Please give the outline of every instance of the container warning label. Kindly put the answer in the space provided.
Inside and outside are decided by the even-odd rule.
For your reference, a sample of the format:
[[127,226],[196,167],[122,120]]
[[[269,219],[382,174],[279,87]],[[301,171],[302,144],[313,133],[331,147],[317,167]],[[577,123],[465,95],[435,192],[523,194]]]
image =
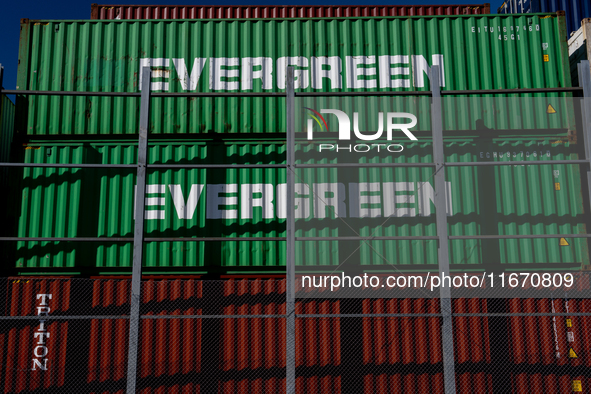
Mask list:
[[582,392],[582,384],[580,380],[573,380],[572,383],[572,388],[573,392]]
[[[556,111],[552,105],[550,104],[548,104],[547,109],[547,114],[552,114],[556,113]],[[545,61],[547,61],[546,59]]]
[[559,245],[562,246],[569,246],[569,244],[565,238],[560,238],[560,242]]
[[574,348],[570,348],[568,354],[569,358],[574,358],[574,359],[578,358],[577,354],[576,353],[573,349]]
[[555,185],[555,190],[558,191],[560,190],[560,183],[556,182]]
[[572,319],[568,318],[566,320],[566,327],[570,328],[571,326],[572,328]]
[[543,58],[544,62],[549,62],[549,55],[545,54],[544,56],[543,54]]

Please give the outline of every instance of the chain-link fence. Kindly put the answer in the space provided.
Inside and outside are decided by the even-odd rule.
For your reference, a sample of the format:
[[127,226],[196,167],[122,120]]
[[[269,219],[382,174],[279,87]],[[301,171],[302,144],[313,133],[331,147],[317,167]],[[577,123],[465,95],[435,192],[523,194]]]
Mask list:
[[[440,95],[515,94],[515,90],[441,90],[439,65],[429,67],[431,91],[394,91],[386,95],[431,99],[407,101],[409,111],[424,115],[422,132],[433,149],[415,149],[408,158],[371,163],[362,157],[349,162],[333,163],[320,146],[311,158],[325,164],[311,163],[296,148],[296,134],[305,134],[306,147],[313,136],[314,118],[305,111],[343,116],[336,147],[321,136],[320,145],[363,154],[371,148],[366,143],[339,147],[338,140],[350,141],[350,130],[345,124],[355,106],[328,108],[321,92],[295,92],[295,69],[288,67],[285,93],[253,93],[259,97],[286,97],[286,164],[213,164],[222,168],[287,168],[284,200],[302,210],[285,209],[286,237],[262,237],[266,240],[285,241],[286,280],[169,280],[141,282],[144,242],[188,242],[185,237],[145,238],[146,168],[213,168],[208,164],[151,164],[147,158],[150,111],[150,67],[144,67],[141,94],[137,164],[0,163],[4,167],[137,168],[134,237],[1,237],[0,241],[61,242],[134,242],[132,263],[133,281],[106,279],[2,279],[0,287],[4,310],[0,318],[0,383],[6,392],[264,392],[337,393],[412,392],[583,392],[589,388],[590,305],[588,299],[507,298],[507,294],[486,299],[450,298],[449,292],[441,291],[438,298],[325,298],[298,297],[294,294],[295,270],[344,264],[355,251],[353,242],[362,241],[370,248],[358,248],[365,258],[357,261],[376,270],[411,264],[422,273],[434,268],[445,276],[455,264],[477,270],[493,261],[492,272],[507,269],[502,264],[543,264],[542,269],[588,268],[587,229],[582,207],[589,202],[579,194],[591,181],[571,182],[580,176],[555,167],[544,179],[536,172],[503,173],[501,188],[483,187],[479,179],[493,179],[491,171],[472,174],[461,182],[455,167],[504,168],[590,164],[589,116],[585,117],[580,132],[584,142],[571,152],[562,146],[576,142],[572,121],[579,108],[588,116],[591,102],[585,99],[562,113],[559,104],[538,106],[498,105],[486,100],[453,112]],[[474,143],[470,150],[447,150],[443,130],[485,133],[527,129],[537,135],[542,128],[557,128],[568,134],[556,140],[554,132],[532,146],[498,135],[498,142]],[[508,192],[497,199],[506,202],[510,221],[502,228],[495,228],[500,217],[471,203],[475,193],[484,198],[483,208],[499,205],[490,197],[502,189]],[[390,124],[397,115],[420,121],[395,99],[389,111],[387,141],[398,127],[411,141],[420,141],[408,130],[410,123]],[[527,89],[529,93],[583,92],[585,97],[591,96],[591,83],[586,62],[579,65],[582,88]],[[358,168],[429,168],[431,175],[407,176],[402,171],[381,176],[361,173]],[[81,96],[139,96],[138,92],[56,92],[12,91],[20,96],[41,94]],[[323,223],[306,221],[313,210],[322,221],[331,210],[335,219],[375,218],[380,222],[343,221],[339,232]],[[516,231],[515,224],[544,215],[562,226]],[[397,254],[412,245],[388,249],[381,241],[430,241],[428,248],[418,248],[416,253]],[[307,171],[316,168],[355,168],[355,178],[336,177]],[[458,191],[466,203],[460,208],[469,225],[447,219]],[[161,92],[152,97],[220,97],[228,93],[186,93]],[[522,187],[522,194],[514,193],[514,186],[538,186],[543,179],[545,200],[527,199],[536,193]],[[199,241],[262,241],[256,237],[202,237]],[[301,201],[307,182],[314,184],[308,194],[322,197],[322,204]],[[476,254],[476,240],[511,240],[511,244],[488,243]],[[303,255],[295,242],[322,242],[321,247],[308,246]],[[574,203],[552,193],[573,189]],[[344,179],[355,202],[346,209]],[[375,136],[357,135],[361,141],[375,140],[383,134],[383,124]],[[538,151],[546,145],[561,145],[555,153]],[[342,240],[344,246],[330,250],[323,246]],[[521,122],[542,111],[537,123]],[[456,186],[448,200],[448,176]],[[389,153],[401,153],[397,143],[388,146]],[[295,264],[302,256],[314,264]],[[436,220],[428,220],[433,202]],[[383,200],[383,214],[375,205]],[[532,239],[531,246],[516,240]],[[401,221],[386,223],[381,217]],[[474,120],[475,129],[464,123]],[[407,231],[413,222],[417,231]]]
[[[223,280],[215,281],[179,279],[143,281],[136,378],[136,391],[141,392],[170,392],[279,393],[286,391],[286,297],[284,280]],[[128,377],[129,323],[131,281],[114,279],[6,278],[1,281],[3,313],[0,319],[0,380],[4,392],[105,393],[125,392]],[[412,392],[436,393],[444,391],[444,348],[441,335],[442,317],[439,298],[352,299],[305,299],[296,303],[295,314],[296,393],[347,393]],[[453,356],[457,392],[570,392],[587,389],[591,383],[591,299],[453,299]]]

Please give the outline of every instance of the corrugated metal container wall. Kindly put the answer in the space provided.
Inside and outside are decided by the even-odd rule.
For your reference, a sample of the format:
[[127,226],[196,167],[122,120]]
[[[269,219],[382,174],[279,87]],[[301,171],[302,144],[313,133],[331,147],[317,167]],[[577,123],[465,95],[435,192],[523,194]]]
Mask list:
[[[350,322],[346,319],[341,319],[341,325],[348,324],[342,335],[349,338],[352,336],[348,331],[353,329],[354,325],[361,326],[354,331],[362,333],[362,362],[358,367],[362,371],[362,376],[355,376],[362,383],[361,388],[353,391],[368,393],[429,392],[444,393],[442,360],[441,321],[440,317],[425,317],[391,318],[376,317],[378,318],[361,318],[360,321]],[[419,314],[440,313],[439,299],[364,299],[355,301],[361,302],[362,313],[366,314],[415,313]],[[356,360],[344,359],[344,364],[353,367]],[[350,389],[350,385],[343,386]],[[377,368],[381,371],[376,373]]]
[[9,162],[10,152],[10,146],[11,146],[14,128],[15,106],[9,98],[5,95],[0,95],[0,161],[5,162]]
[[441,5],[328,5],[308,6],[266,5],[256,6],[218,5],[214,6],[202,5],[185,6],[169,5],[107,5],[91,4],[91,19],[109,20],[132,19],[264,19],[287,18],[352,17],[408,16],[448,15],[490,14],[490,3],[483,4]]
[[[441,318],[420,316],[399,318],[371,317],[325,318],[296,318],[296,337],[297,393],[354,393],[444,392],[441,333]],[[253,392],[283,392],[285,385],[285,319],[280,317],[259,318],[141,319],[138,359],[139,392]],[[457,392],[570,392],[573,379],[580,377],[585,388],[589,382],[584,369],[591,367],[589,357],[591,334],[589,317],[471,317],[454,317],[454,355]],[[37,346],[39,322],[10,320],[11,328],[0,333],[1,385],[6,393],[50,389],[66,392],[116,392],[125,388],[128,319],[110,319],[45,321],[48,371],[31,370],[33,348]],[[285,280],[246,280],[206,281],[177,279],[142,282],[142,315],[280,315],[285,313]],[[45,300],[49,315],[125,315],[129,312],[131,282],[127,280],[12,279],[1,285],[6,292],[6,305],[2,305],[4,316],[36,316],[39,304]],[[296,314],[439,313],[439,299],[364,299],[330,300],[302,300],[296,303]],[[591,300],[514,300],[453,299],[453,313],[504,313],[591,312]],[[579,358],[571,361],[563,355],[569,345],[576,346]],[[575,342],[567,342],[565,318],[571,319]],[[555,346],[559,347],[562,355],[557,359]],[[52,294],[41,300],[39,294]]]
[[[578,64],[583,60],[587,60],[591,59],[591,18],[586,18],[581,22],[581,26],[571,37],[568,41],[570,66],[573,86],[579,86]],[[591,73],[591,69],[587,71]]]
[[[147,237],[285,237],[285,169],[230,169],[151,170],[147,178],[148,201],[145,229]],[[445,173],[451,197],[449,235],[511,234],[586,234],[589,217],[583,205],[580,166],[558,164],[553,166],[448,167]],[[23,170],[22,195],[13,196],[21,202],[18,237],[131,237],[133,233],[135,171],[120,170],[27,168]],[[144,272],[210,274],[285,273],[285,247],[283,241],[147,242]],[[568,238],[569,247],[560,246],[559,239],[479,240],[454,240],[450,242],[450,263],[475,268],[488,264],[540,263],[548,268],[577,268],[590,264],[586,238]],[[19,241],[16,246],[16,267],[19,272],[129,272],[132,260],[132,243],[77,244]],[[409,214],[393,217],[386,223],[383,218],[364,218],[367,224],[361,231],[361,236],[381,236],[436,235],[435,210],[432,204],[432,170],[425,168],[359,169],[359,178],[350,182],[411,182]],[[232,142],[154,142],[149,151],[149,163],[238,164],[282,164],[285,159],[285,144]],[[501,161],[515,160],[507,152],[523,152],[524,160],[557,160],[577,157],[568,141],[552,137],[522,139],[503,136],[495,139],[481,141],[475,137],[465,137],[445,145],[448,161],[482,161],[483,152],[499,153]],[[132,141],[126,144],[112,143],[29,144],[23,151],[26,163],[91,163],[133,164],[137,156],[136,144]],[[357,252],[360,260],[375,266],[387,266],[379,252],[392,264],[416,264],[437,267],[437,241],[371,241],[371,247],[364,242]],[[340,264],[339,253],[349,255],[348,242],[323,242],[301,242],[296,255],[297,260],[312,256],[314,264]],[[400,162],[432,162],[432,148],[429,142],[420,141],[405,145],[405,152],[396,159]],[[335,222],[323,222],[322,227],[298,230],[297,236],[345,235]],[[330,169],[316,169],[304,182],[330,182]],[[353,196],[344,200],[351,213]],[[385,162],[383,158],[368,157],[373,162]],[[314,201],[309,198],[310,212]]]
[[[43,325],[45,329],[39,329],[39,321],[15,321],[7,330],[4,326],[0,334],[1,361],[2,369],[0,377],[4,393],[30,392],[35,390],[54,389],[65,384],[65,372],[67,356],[66,351],[70,340],[69,331],[73,323],[62,320],[45,321]],[[42,312],[49,312],[53,314],[69,314],[71,309],[71,281],[59,279],[53,280],[32,280],[7,279],[3,278],[1,286],[5,294],[6,305],[2,305],[3,316],[32,316],[37,315],[37,308],[44,304]],[[42,360],[40,365],[34,365],[34,351],[43,355],[44,349],[36,350],[38,344],[44,342],[46,349],[51,349],[51,362],[45,364]],[[43,339],[39,341],[39,331],[46,331],[50,334]],[[36,296],[42,294],[52,294],[51,299]],[[48,367],[46,372],[42,370],[41,365]]]
[[[516,393],[529,393],[533,391],[569,392],[568,388],[574,378],[580,380],[586,388],[591,382],[585,371],[591,366],[591,359],[587,356],[591,350],[591,333],[589,326],[591,319],[587,316],[574,316],[540,317],[528,316],[526,317],[509,317],[507,323],[510,354],[516,366],[511,373],[513,384],[512,391]],[[565,293],[564,298],[556,299],[507,299],[507,308],[509,313],[549,313],[554,311],[558,313],[591,313],[591,299],[568,299]],[[532,371],[532,366],[540,366],[551,372],[546,374],[537,374]],[[569,357],[570,348],[574,350],[578,357],[573,359]]]
[[[129,319],[112,317],[129,315],[131,280],[104,280],[12,278],[6,283],[2,283],[2,290],[6,290],[6,305],[2,305],[2,312],[9,316],[36,316],[41,301],[49,315],[75,315],[98,316],[107,315],[112,318],[45,321],[43,328],[50,335],[44,336],[48,371],[31,370],[40,324],[37,320],[11,321],[11,327],[0,332],[0,354],[1,366],[0,385],[5,393],[33,391],[40,388],[58,390],[62,392],[116,392],[125,388],[126,381]],[[156,388],[182,392],[281,392],[285,386],[285,319],[276,317],[265,318],[173,319],[142,319],[140,324],[138,362],[138,393],[150,393]],[[142,282],[141,315],[285,315],[285,280],[233,281],[159,280]],[[318,326],[304,328],[304,336],[318,337]]]
[[[233,219],[230,211],[220,211],[213,201],[221,194],[230,192],[234,186],[236,194],[250,193],[254,197],[258,191],[254,189],[247,191],[241,185],[273,185],[271,192],[275,196],[276,185],[286,183],[284,169],[222,169],[216,170],[206,169],[150,171],[147,176],[148,196],[165,198],[165,206],[147,206],[145,232],[148,237],[285,237],[285,214],[278,209],[272,211],[268,217],[257,205],[239,205],[236,209],[241,215]],[[24,169],[19,234],[53,234],[60,237],[89,236],[120,237],[133,235],[134,215],[135,171],[84,169],[38,169]],[[260,241],[244,242],[226,241],[222,242],[147,242],[145,258],[146,273],[152,269],[179,273],[227,273],[232,270],[273,273],[285,273],[285,243],[274,241]],[[88,244],[72,247],[60,243],[18,242],[17,266],[70,270],[97,268],[101,272],[120,271],[131,266],[133,244]],[[151,143],[148,156],[151,163],[249,164],[284,163],[286,146],[282,143],[210,143]],[[26,162],[39,160],[58,162],[130,164],[137,161],[137,144],[131,142],[127,144],[73,144],[29,145],[24,149]],[[247,204],[251,199],[245,198],[235,203]],[[213,189],[219,186],[230,185],[227,190]]]
[[567,37],[570,37],[572,33],[580,27],[580,22],[585,18],[591,17],[591,0],[506,0],[498,10],[498,14],[545,13],[563,11],[566,13]]
[[[10,162],[12,141],[13,140],[15,113],[15,106],[9,98],[5,95],[0,95],[0,162]],[[9,180],[10,173],[8,168],[4,167],[0,169],[0,190],[7,191],[12,190]],[[5,207],[0,214],[0,219],[3,223],[7,223],[7,219],[6,215],[8,210],[9,205],[7,203],[8,198],[7,193],[0,193],[0,206]],[[9,236],[9,229],[5,226],[0,226],[0,236]]]
[[[301,91],[429,90],[430,66],[439,63],[443,71],[442,90],[563,87],[571,84],[566,38],[564,34],[564,18],[555,14],[531,14],[526,16],[469,16],[314,19],[310,20],[156,21],[26,21],[22,23],[17,88],[35,90],[98,91],[138,92],[140,66],[151,65],[154,70],[152,89],[172,92],[195,91],[236,91],[275,92],[284,90],[284,72],[286,64],[297,63],[301,70]],[[159,98],[152,101],[150,133],[157,134],[202,133],[284,133],[285,113],[283,98],[231,98],[199,99]],[[136,134],[138,129],[139,98],[17,96],[20,119],[16,131],[22,136]],[[352,77],[355,56],[362,56],[362,62],[373,64],[375,77],[361,81]],[[401,62],[402,67],[392,68],[391,62]],[[335,72],[327,72],[327,64]]]

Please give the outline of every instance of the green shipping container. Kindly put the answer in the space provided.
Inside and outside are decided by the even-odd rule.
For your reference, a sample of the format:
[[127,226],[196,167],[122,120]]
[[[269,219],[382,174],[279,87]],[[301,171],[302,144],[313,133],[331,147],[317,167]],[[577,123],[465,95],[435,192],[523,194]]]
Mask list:
[[[486,15],[398,17],[238,20],[48,21],[24,21],[21,30],[17,89],[32,90],[115,92],[137,92],[140,85],[140,69],[147,65],[153,69],[151,88],[156,92],[282,92],[285,87],[285,70],[288,65],[296,66],[296,91],[319,92],[354,91],[429,91],[431,66],[438,65],[441,71],[440,85],[443,90],[563,87],[571,84],[565,18],[556,13],[498,16]],[[149,131],[154,134],[217,133],[283,133],[285,125],[284,99],[278,98],[154,98]],[[21,121],[16,128],[20,135],[121,135],[138,133],[140,98],[19,96],[17,105]]]
[[[15,110],[15,106],[9,98],[5,95],[0,95],[0,162],[9,162],[14,130]],[[3,207],[7,207],[7,202],[8,194],[14,190],[9,181],[9,169],[4,167],[5,168],[0,168],[0,190],[6,191],[0,197],[0,203]],[[1,226],[0,232],[0,236],[9,235],[8,230],[5,226]],[[0,214],[0,219],[2,223],[6,223],[6,208]]]
[[5,95],[0,95],[0,161],[5,162],[9,161],[10,153],[10,148],[13,136],[15,115],[15,106],[9,98]]
[[[285,237],[285,169],[226,169],[150,170],[147,178],[146,237]],[[557,164],[540,166],[448,167],[446,173],[449,200],[447,209],[450,235],[586,233],[589,216],[583,204],[579,166]],[[115,169],[33,169],[24,169],[17,235],[24,237],[133,237],[135,171]],[[285,241],[211,242],[148,242],[145,248],[145,273],[275,274],[285,272]],[[408,198],[397,207],[403,209],[385,222],[384,217],[357,219],[363,207],[353,197],[354,184],[343,184],[346,195],[341,216],[354,226],[361,222],[361,235],[395,236],[436,235],[432,168],[360,168],[357,183],[377,182],[381,183],[379,198],[383,201],[392,200],[386,189]],[[453,267],[467,269],[526,267],[557,269],[589,265],[588,243],[584,238],[568,238],[569,246],[561,246],[559,239],[477,240],[453,240],[450,244],[450,261]],[[21,273],[129,273],[132,262],[132,244],[112,243],[21,242],[12,244],[16,269]],[[283,142],[251,143],[240,141],[217,142],[157,141],[149,149],[149,163],[248,164],[285,163],[285,146]],[[446,141],[446,156],[448,161],[517,160],[547,160],[574,159],[578,157],[568,140],[554,137],[500,137],[488,138],[464,136]],[[127,143],[31,143],[23,150],[26,163],[136,163],[137,145],[131,140]],[[372,246],[392,264],[405,265],[412,269],[431,267],[437,262],[437,241],[372,241]],[[358,242],[298,241],[298,261],[315,259],[324,265],[338,265]],[[432,162],[431,141],[421,139],[404,146],[412,154],[396,156],[397,162]],[[341,221],[327,219],[321,227],[307,228],[298,221],[296,236],[343,236]],[[334,169],[301,169],[301,174],[308,183],[339,182]],[[360,260],[379,272],[391,268],[381,257],[364,244],[358,252]],[[313,213],[315,201],[309,198],[300,200]],[[368,162],[386,162],[368,156]]]

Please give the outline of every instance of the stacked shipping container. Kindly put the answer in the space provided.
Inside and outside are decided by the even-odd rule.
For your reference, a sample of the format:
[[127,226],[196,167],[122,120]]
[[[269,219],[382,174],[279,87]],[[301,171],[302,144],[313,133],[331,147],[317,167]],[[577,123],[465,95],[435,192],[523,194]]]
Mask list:
[[591,17],[591,0],[506,0],[498,10],[498,14],[515,14],[565,11],[567,29],[566,31],[569,42],[569,55],[571,59],[571,71],[573,86],[578,86],[578,81],[577,64],[582,60],[589,59],[588,54],[587,34],[585,24],[585,20]]
[[[281,169],[243,169],[201,170],[155,170],[147,179],[150,197],[160,197],[159,204],[146,209],[146,237],[201,237],[224,236],[285,237],[285,171]],[[465,170],[452,166],[446,172],[452,198],[450,212],[455,220],[450,226],[450,235],[471,235],[491,232],[478,218],[486,212],[487,207],[497,207],[495,226],[505,234],[544,233],[576,234],[586,232],[586,215],[580,191],[582,186],[578,168],[561,164],[548,168],[536,166],[511,168]],[[135,174],[131,171],[86,169],[62,170],[36,168],[24,170],[22,210],[19,225],[19,236],[65,237],[86,236],[129,237],[133,232]],[[285,272],[285,243],[281,241],[226,241],[222,242],[147,242],[145,269],[148,273],[204,274],[209,273],[275,274]],[[132,263],[132,244],[92,244],[73,249],[61,243],[23,242],[17,243],[16,260],[18,269],[38,273],[56,271],[72,274],[95,270],[103,273],[128,271]],[[554,268],[561,264],[570,267],[589,264],[587,240],[569,238],[570,247],[561,247],[558,239],[542,240],[494,241],[495,245],[507,249],[502,253],[484,253],[485,241],[451,241],[450,264],[480,266],[484,264],[545,263]],[[229,162],[243,164],[284,163],[284,145],[237,142],[229,143],[154,143],[149,151],[151,163],[223,164]],[[413,182],[413,216],[391,218],[387,225],[382,225],[383,219],[366,219],[367,224],[381,225],[376,235],[435,235],[435,225],[428,195],[433,186],[428,173],[420,169],[398,169],[393,174],[384,169],[373,175],[374,182]],[[24,152],[27,163],[95,163],[132,164],[137,156],[137,146],[99,143],[41,144],[30,143]],[[503,152],[504,160],[508,160],[506,152],[525,152],[529,160],[570,158],[569,143],[551,143],[546,136],[529,140],[500,137],[483,142],[476,138],[463,137],[460,145],[449,142],[447,160],[478,161],[480,152]],[[391,264],[412,264],[421,265],[432,264],[436,261],[437,247],[435,240],[416,245],[408,241],[397,241],[397,248],[391,249],[392,242],[372,241],[372,247],[382,252]],[[223,201],[221,185],[235,185],[235,207],[216,209]],[[415,156],[421,151],[420,162],[431,161],[430,143],[407,144]],[[384,267],[385,261],[363,244],[359,252],[368,264]],[[315,248],[324,263],[339,265],[338,252]],[[553,221],[548,220],[515,227],[514,215],[521,217],[554,217]],[[271,203],[267,211],[252,202],[262,190]],[[399,162],[412,162],[414,156],[401,155]],[[317,170],[314,175],[321,180],[328,170]],[[310,212],[317,199],[309,198]],[[556,190],[553,180],[560,182],[562,189]],[[481,177],[488,177],[490,183],[478,182]],[[256,185],[269,185],[267,191]],[[555,179],[554,170],[562,174]],[[69,207],[58,202],[69,201]],[[419,189],[423,181],[429,184]],[[308,251],[310,242],[303,246]]]
[[[10,162],[10,147],[12,146],[12,142],[14,129],[15,106],[11,100],[5,95],[0,95],[0,162]],[[6,168],[0,168],[0,190],[11,190],[9,183],[9,170]],[[8,206],[8,201],[9,199],[7,193],[2,193],[0,200],[0,204],[4,207]],[[8,223],[7,210],[3,210],[0,214],[0,220],[4,223]],[[10,230],[3,225],[0,231],[0,236],[10,236]]]
[[[323,19],[133,21],[23,21],[18,85],[21,90],[138,91],[140,66],[151,65],[154,70],[152,90],[171,92],[196,91],[283,91],[284,69],[289,62],[298,63],[302,77],[300,91],[429,91],[430,67],[436,64],[442,68],[441,85],[442,90],[559,87],[570,86],[563,17],[557,14],[531,16],[386,17]],[[160,199],[159,205],[147,207],[147,236],[284,236],[284,213],[282,197],[285,170],[155,170],[148,176],[149,192]],[[207,99],[153,98],[150,128],[151,135],[165,137],[152,147],[148,158],[152,164],[192,163],[196,164],[229,163],[255,164],[284,162],[285,109],[280,98],[223,98]],[[28,144],[20,153],[25,162],[133,164],[137,154],[130,140],[123,145],[115,140],[135,136],[138,130],[139,98],[79,97],[30,97],[21,101],[17,136]],[[100,236],[123,237],[132,235],[133,217],[134,174],[119,171],[27,169],[22,186],[22,206],[17,208],[19,235],[33,237]],[[173,273],[259,273],[276,274],[284,271],[282,241],[232,242],[217,243],[150,243],[146,265],[152,270]],[[551,169],[512,169],[496,174],[497,189],[530,194],[539,177],[552,184],[552,170],[565,174],[561,194],[550,188],[515,212],[521,215],[559,215],[565,233],[586,232],[581,199],[576,191],[582,186],[577,166],[557,166]],[[20,242],[14,253],[19,272],[125,272],[131,265],[131,245],[110,244],[94,247],[71,248],[61,244]],[[566,122],[559,134],[537,136],[534,143],[502,135],[460,138],[446,148],[449,160],[474,161],[482,150],[502,151],[510,145],[511,151],[534,152],[534,144],[544,147],[545,158],[576,158],[579,149],[573,138],[574,125]],[[526,240],[500,263],[587,263],[588,257],[586,240],[572,240],[573,249],[559,248],[554,239],[546,242],[547,254],[528,255],[533,243]],[[471,174],[450,167],[447,176],[452,186],[452,212],[465,218],[483,211],[483,202],[472,204],[472,197],[482,170]],[[478,242],[456,241],[452,249],[454,264],[482,264],[487,257]],[[370,66],[379,69],[373,83],[350,84],[351,59],[361,55]],[[236,196],[237,209],[220,211],[216,206],[224,187]],[[251,201],[263,184],[274,204],[268,213]],[[458,223],[456,235],[475,235],[483,232],[475,223]],[[415,183],[428,181],[420,171],[405,170],[396,177]],[[398,58],[407,71],[401,74],[379,62],[386,57]],[[421,151],[418,161],[432,161],[429,140],[412,147]],[[426,243],[424,259],[414,264],[426,264],[435,251],[436,243]],[[434,235],[434,226],[417,223],[418,235]],[[516,178],[532,179],[527,189],[515,188]],[[325,62],[339,72],[320,78]],[[405,219],[397,219],[387,231],[395,235]],[[409,256],[387,256],[400,264],[409,264]],[[499,217],[513,214],[509,206],[499,206]],[[84,143],[58,142],[66,138],[84,139]],[[97,137],[113,140],[107,144],[91,140]],[[342,45],[330,45],[334,33]],[[556,93],[546,95],[558,107]],[[554,230],[533,226],[533,232]],[[73,202],[73,210],[63,204],[66,200]],[[190,199],[195,205],[184,211]],[[393,181],[384,172],[383,181]],[[264,62],[265,72],[256,71]]]
[[[571,86],[562,15],[364,18],[370,16],[410,15],[436,13],[478,14],[485,8],[303,7],[249,7],[93,6],[93,19],[204,18],[216,13],[216,17],[335,16],[350,12],[355,19],[103,22],[24,21],[22,31],[18,89],[137,92],[141,65],[152,66],[154,91],[282,91],[282,69],[293,59],[309,84],[298,91],[429,90],[431,65],[442,66],[442,90],[557,87]],[[296,332],[297,392],[444,392],[440,316],[400,318],[297,318]],[[140,392],[282,392],[285,387],[285,319],[260,317],[247,319],[141,319],[138,367]],[[284,211],[279,198],[285,179],[284,169],[230,170],[157,170],[148,175],[148,192],[161,203],[147,208],[146,236],[285,236]],[[149,161],[154,164],[285,163],[283,99],[205,99],[153,98],[150,133],[159,139],[150,146]],[[570,391],[573,374],[543,340],[554,337],[566,346],[565,318],[535,317],[454,317],[457,392],[493,392]],[[27,163],[136,163],[139,98],[75,98],[19,97],[21,121],[17,126],[20,158]],[[16,220],[19,236],[132,236],[135,173],[125,170],[25,169]],[[129,320],[122,318],[52,323],[48,328],[54,334],[47,346],[56,367],[49,375],[30,370],[33,329],[20,323],[0,335],[5,364],[0,382],[7,392],[41,389],[111,392],[124,389]],[[504,168],[492,171],[448,169],[445,177],[450,181],[455,218],[479,216],[496,206],[496,218],[511,235],[516,231],[512,218],[552,218],[564,233],[587,233],[588,213],[580,193],[582,182],[578,166],[557,165],[552,168]],[[285,282],[270,280],[209,282],[176,279],[143,283],[141,315],[272,315],[285,313]],[[144,273],[276,275],[285,271],[284,243],[280,241],[228,242],[214,243],[147,243]],[[54,293],[48,305],[57,314],[127,315],[129,308],[130,281],[108,279],[93,282],[47,279],[15,280],[6,282],[6,316],[35,316],[36,294]],[[12,252],[19,273],[68,274],[129,273],[132,245],[67,246],[62,243],[20,242]],[[507,249],[502,255],[489,255],[494,248],[478,242],[452,241],[451,264],[478,266],[495,258],[495,263],[528,262],[566,268],[590,263],[586,240],[572,239],[568,248],[560,248],[558,241],[494,241]],[[576,158],[581,149],[574,129],[567,125],[551,136],[465,136],[445,146],[448,161],[477,161],[482,151],[537,151],[541,145],[548,159]],[[296,305],[296,314],[374,313],[439,313],[438,299],[303,300]],[[405,81],[401,87],[358,88],[347,86],[348,57],[398,56],[408,76],[388,75]],[[566,301],[454,300],[455,313],[563,311]],[[235,218],[226,218],[210,206],[229,185],[236,185]],[[344,77],[315,80],[317,58],[337,57]],[[258,185],[270,185],[276,198],[272,216],[252,205]],[[589,353],[588,316],[573,318],[581,354]],[[387,255],[399,264],[428,263],[437,250],[434,242],[424,250],[424,261],[411,260],[410,255]],[[449,235],[483,234],[475,220],[466,226],[458,220]],[[274,72],[257,78],[252,59],[269,59]],[[424,182],[422,171],[404,170],[394,174],[397,180]],[[431,162],[431,146],[426,139],[417,142],[418,161]],[[520,231],[557,232],[532,221],[520,224]],[[410,219],[400,218],[382,235],[397,235]],[[435,229],[423,220],[412,235],[435,235]],[[589,312],[589,303],[570,300],[570,312]],[[215,79],[219,64],[234,66],[225,78]],[[564,175],[561,190],[554,189],[555,170]],[[78,358],[79,348],[89,349],[89,359]],[[577,372],[590,366],[586,358],[577,363]],[[495,179],[488,188],[477,180]],[[546,94],[549,100],[557,100],[558,94]],[[532,193],[541,184],[543,193]],[[392,181],[384,171],[383,181]]]
[[[175,279],[144,282],[142,288],[142,315],[138,364],[139,392],[202,392],[243,393],[283,392],[285,388],[285,318],[273,316],[285,314],[285,280],[243,280],[209,281]],[[41,302],[51,316],[94,316],[83,320],[46,320],[44,324],[46,356],[35,357],[33,338],[40,325],[39,320],[14,320],[0,334],[0,353],[3,357],[0,383],[6,393],[39,390],[67,392],[118,392],[125,389],[129,302],[131,284],[129,280],[37,279],[5,279],[1,285],[7,302],[2,307],[5,316],[36,316]],[[296,326],[297,393],[402,392],[443,393],[443,363],[441,351],[441,318],[422,315],[439,313],[439,299],[299,300],[295,309],[297,314],[317,314],[360,313],[368,317],[350,317],[298,318]],[[585,387],[591,382],[586,371],[591,365],[587,355],[591,349],[590,317],[473,317],[454,318],[457,392],[570,392],[573,370]],[[492,300],[458,299],[453,302],[454,313],[481,313],[505,311],[512,313],[569,312],[591,312],[589,300]],[[578,360],[568,360],[567,318],[577,341]],[[189,316],[215,314],[244,317],[240,318],[197,319]],[[370,314],[419,314],[402,318],[369,317]],[[32,367],[35,359],[48,367],[47,371]],[[557,359],[555,346],[563,354]],[[88,358],[80,349],[88,349]]]
[[14,128],[15,106],[10,99],[5,95],[0,95],[0,160],[5,162],[9,161],[10,155],[10,147],[12,143],[13,132]]
[[506,0],[498,10],[498,14],[513,14],[536,13],[546,13],[551,12],[564,11],[566,16],[567,34],[569,38],[580,26],[581,20],[591,17],[591,1],[587,0]]
[[[428,91],[430,67],[438,64],[442,70],[440,86],[443,90],[512,89],[570,86],[567,44],[561,33],[564,29],[563,16],[552,14],[519,16],[469,16],[447,17],[311,19],[257,21],[253,20],[133,21],[23,21],[18,82],[18,89],[138,92],[140,66],[152,66],[155,70],[153,91],[176,92],[197,91],[201,92],[234,91],[274,92],[284,90],[284,69],[289,64],[302,69],[302,84],[297,91]],[[153,134],[246,133],[284,133],[285,118],[281,99],[271,98],[228,98],[180,100],[176,98],[162,98],[154,101],[150,127]],[[20,123],[17,128],[19,135],[42,136],[135,134],[138,128],[139,99],[97,97],[89,98],[29,97],[19,116],[29,124]],[[366,83],[352,83],[352,61],[357,56],[365,57],[364,63],[378,73]],[[377,61],[384,56],[391,56],[390,62],[400,61],[400,69]],[[320,73],[331,64],[333,73]],[[266,73],[257,72],[263,61]],[[343,42],[339,46],[329,43],[335,39]],[[93,45],[100,38],[101,46]],[[223,71],[232,66],[232,72]]]
[[197,5],[193,6],[155,5],[91,5],[91,19],[111,20],[132,19],[257,19],[341,17],[419,16],[485,14],[490,14],[490,3],[483,4],[449,5],[410,5],[406,6],[394,5],[353,5],[349,6],[341,5],[295,6],[235,6],[221,5],[217,6]]
[[581,21],[581,27],[576,31],[572,35],[568,40],[571,74],[573,85],[577,86],[579,82],[578,65],[582,60],[587,60],[591,59],[591,18],[586,18]]

